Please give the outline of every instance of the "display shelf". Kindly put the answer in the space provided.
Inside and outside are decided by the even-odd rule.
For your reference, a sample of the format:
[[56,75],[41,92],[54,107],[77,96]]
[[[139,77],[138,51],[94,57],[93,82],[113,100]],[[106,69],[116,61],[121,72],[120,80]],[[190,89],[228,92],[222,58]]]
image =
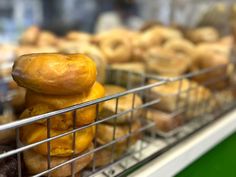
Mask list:
[[128,176],[133,177],[169,177],[173,176],[179,172],[209,150],[230,135],[236,130],[236,108],[225,115],[221,118],[215,121],[200,131],[196,133],[177,145],[148,163],[140,168],[136,170]]

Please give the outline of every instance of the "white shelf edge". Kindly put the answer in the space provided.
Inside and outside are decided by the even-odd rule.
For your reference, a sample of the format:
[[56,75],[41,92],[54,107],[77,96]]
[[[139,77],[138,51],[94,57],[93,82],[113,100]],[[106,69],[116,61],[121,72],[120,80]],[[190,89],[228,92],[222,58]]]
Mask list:
[[130,175],[130,177],[172,177],[190,164],[213,147],[230,135],[236,130],[236,109],[226,114],[223,118],[218,120],[187,140],[173,148],[169,151],[140,168]]

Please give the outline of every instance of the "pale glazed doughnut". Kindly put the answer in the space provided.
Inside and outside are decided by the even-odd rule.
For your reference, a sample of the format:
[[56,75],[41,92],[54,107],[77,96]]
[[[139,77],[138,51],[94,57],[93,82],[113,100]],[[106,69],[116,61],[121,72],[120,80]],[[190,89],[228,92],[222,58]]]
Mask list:
[[36,92],[41,93],[55,95],[65,95],[78,94],[91,87],[94,83],[96,79],[96,66],[94,62],[90,58],[85,55],[81,54],[67,54],[67,55],[52,53],[54,54],[32,54],[24,55],[18,58],[15,62],[13,68],[12,75],[14,80],[16,81],[18,85],[32,90]]
[[108,60],[109,63],[120,62],[126,62],[130,60],[131,54],[131,48],[130,41],[126,38],[121,37],[122,36],[115,36],[111,36],[106,38],[101,41],[99,47],[100,45],[101,50],[104,54]]
[[[96,129],[96,140],[99,144],[103,145],[108,143],[112,141],[113,139],[113,133],[114,125],[102,124],[98,124]],[[119,149],[125,148],[128,138],[125,138],[124,137],[128,135],[129,133],[129,124],[126,124],[122,125],[116,125],[116,129],[114,138],[117,139],[121,138],[121,139],[122,140],[117,141],[115,146]],[[131,132],[133,133],[133,137],[131,134],[130,140],[131,144],[130,145],[134,144],[136,142],[140,135],[140,133],[138,132],[141,127],[141,124],[139,120],[133,120],[135,121],[131,122],[130,129],[131,127]],[[123,138],[125,139],[122,139],[122,136]]]
[[[150,99],[161,99],[161,101],[153,106],[155,108],[162,110],[162,111],[171,112],[175,111],[177,107],[176,103],[180,104],[178,106],[182,108],[183,107],[187,104],[189,109],[189,107],[191,107],[195,106],[197,104],[203,103],[211,98],[212,95],[210,91],[206,88],[200,85],[193,81],[190,81],[186,79],[183,79],[181,83],[181,90],[179,94],[180,82],[181,81],[174,81],[158,86],[151,88]],[[150,83],[157,82],[155,81],[150,81]],[[192,89],[188,91],[188,90],[191,86]]]
[[154,47],[149,50],[148,51],[145,59],[147,72],[152,73],[157,73],[163,76],[171,76],[171,77],[180,75],[184,73],[188,68],[190,64],[189,59],[188,57],[181,55],[183,56],[174,55],[176,54],[172,51],[171,51],[168,49],[158,47]]
[[182,38],[182,34],[178,31],[174,29],[169,28],[160,26],[155,27],[151,28],[150,29],[142,33],[141,34],[138,40],[139,40],[139,45],[143,47],[144,48],[148,48],[154,46],[159,46],[163,44],[167,41],[171,39]]
[[[47,156],[44,156],[40,154],[36,153],[32,150],[28,150],[23,152],[23,158],[27,171],[28,174],[31,175],[37,174],[47,170],[48,164],[47,160]],[[75,173],[77,173],[81,171],[83,169],[89,164],[93,157],[93,153],[90,153],[90,154],[83,157],[75,161],[74,162],[74,167]],[[71,176],[71,164],[67,164],[51,172],[50,175],[53,177],[64,177]],[[51,157],[51,165],[50,163],[51,168],[52,168],[58,165],[71,159],[73,157]],[[91,146],[85,151],[80,154],[81,155],[84,153],[93,149],[93,145],[89,145]]]
[[177,55],[181,55],[189,58],[189,62],[190,61],[193,54],[195,48],[194,43],[193,45],[190,41],[183,39],[172,39],[174,40],[170,40],[165,43],[163,47],[164,48],[174,52]]
[[40,33],[37,40],[37,45],[40,46],[48,46],[55,45],[57,42],[57,37],[52,33],[48,31],[44,31],[40,32]]
[[[50,141],[50,156],[55,156],[66,157],[72,155],[73,153],[77,154],[82,152],[87,149],[92,142],[92,141],[94,137],[94,131],[95,131],[94,127],[90,127],[86,128],[76,132],[75,136],[75,151],[74,153],[73,146],[73,133],[70,134]],[[27,125],[25,126],[20,128],[20,138],[23,144],[30,144],[38,142],[47,139],[47,127],[43,125],[38,124],[33,124]],[[48,150],[48,145],[47,143],[43,143],[41,144],[36,146],[31,149],[42,155],[46,155],[49,153]],[[69,129],[66,131],[61,131],[53,129],[50,129],[50,135],[51,137],[65,133],[71,130],[73,129]]]
[[65,37],[67,39],[72,41],[83,42],[90,42],[91,38],[91,35],[88,33],[76,31],[71,31],[67,33]]
[[[128,110],[133,108],[132,107],[133,96],[132,94],[128,94],[119,98],[117,110],[117,113],[120,113]],[[104,102],[103,107],[99,115],[99,118],[105,118],[114,115],[115,113],[116,100],[114,99]],[[122,92],[126,91],[125,90],[125,88],[119,86],[111,85],[105,85],[105,92],[107,96],[110,95]],[[116,121],[117,124],[120,124],[130,122],[131,113],[131,112],[118,117]],[[142,101],[140,97],[137,95],[135,95],[134,109],[142,105]],[[133,112],[133,117],[135,118],[141,115],[142,112],[141,109],[139,109],[134,111]],[[114,123],[114,121],[112,120],[108,122],[110,123]]]
[[40,29],[36,26],[32,26],[27,29],[25,31],[22,35],[20,41],[20,43],[27,44],[35,44],[37,41],[38,37],[40,33]]
[[195,43],[208,42],[216,42],[219,38],[219,34],[217,30],[211,27],[200,27],[202,28],[197,28],[190,31],[189,31],[187,35],[190,39],[192,41]]
[[145,71],[145,65],[141,62],[134,62],[130,63],[130,62],[128,63],[116,63],[111,65],[111,68],[119,70],[124,70],[140,73],[144,73]]

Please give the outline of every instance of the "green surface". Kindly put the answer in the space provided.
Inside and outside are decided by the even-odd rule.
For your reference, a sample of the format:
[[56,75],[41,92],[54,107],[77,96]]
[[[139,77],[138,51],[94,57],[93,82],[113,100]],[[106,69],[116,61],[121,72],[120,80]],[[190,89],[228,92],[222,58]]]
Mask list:
[[177,175],[175,176],[178,177],[236,177],[236,133],[235,133],[214,148],[200,158],[189,166],[184,170]]

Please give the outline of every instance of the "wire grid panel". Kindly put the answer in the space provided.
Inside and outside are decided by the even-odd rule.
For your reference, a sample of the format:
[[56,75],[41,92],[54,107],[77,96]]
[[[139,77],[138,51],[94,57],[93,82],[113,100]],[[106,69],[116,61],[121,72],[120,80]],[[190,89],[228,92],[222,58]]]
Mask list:
[[[6,124],[0,125],[0,131],[3,132],[14,128],[16,132],[16,148],[0,154],[0,159],[11,157],[16,157],[18,164],[18,176],[52,176],[63,175],[63,170],[70,170],[66,176],[77,176],[76,172],[80,171],[83,167],[88,165],[89,172],[83,176],[92,175],[98,173],[103,169],[132,154],[139,153],[150,144],[145,141],[146,137],[145,132],[155,126],[154,123],[145,119],[145,108],[159,102],[159,99],[146,99],[148,91],[151,88],[165,83],[166,81],[162,80],[153,84],[146,85],[147,79],[145,75],[123,71],[110,71],[109,72],[108,84],[112,84],[121,85],[129,90],[92,101],[84,103],[63,109],[19,120]],[[95,122],[82,126],[77,127],[77,114],[89,109],[96,112]],[[101,116],[100,111],[103,104],[108,101],[115,101],[113,114],[103,117]],[[73,123],[69,130],[57,130],[53,127],[61,117]],[[94,137],[92,147],[81,150],[82,144],[87,141],[86,132],[92,129]],[[96,155],[100,152],[105,150],[110,155],[108,161],[100,166],[98,163],[101,159],[96,159]],[[119,110],[121,98],[128,95],[131,96],[132,100],[126,110]],[[119,135],[119,119],[125,116],[128,119],[125,133]],[[109,127],[108,137],[102,143],[101,136],[102,126]],[[40,165],[40,170],[36,169],[31,169],[31,174],[27,173],[26,165],[34,165],[33,163]],[[116,154],[117,149],[120,145],[126,148],[120,154]],[[142,103],[136,106],[134,101],[138,99],[142,100]],[[88,164],[82,166],[84,161],[92,161]],[[139,111],[138,117],[134,117],[136,111]],[[133,121],[137,124],[133,130]],[[27,157],[31,160],[27,163]],[[54,157],[58,155],[59,153],[59,157]]]

